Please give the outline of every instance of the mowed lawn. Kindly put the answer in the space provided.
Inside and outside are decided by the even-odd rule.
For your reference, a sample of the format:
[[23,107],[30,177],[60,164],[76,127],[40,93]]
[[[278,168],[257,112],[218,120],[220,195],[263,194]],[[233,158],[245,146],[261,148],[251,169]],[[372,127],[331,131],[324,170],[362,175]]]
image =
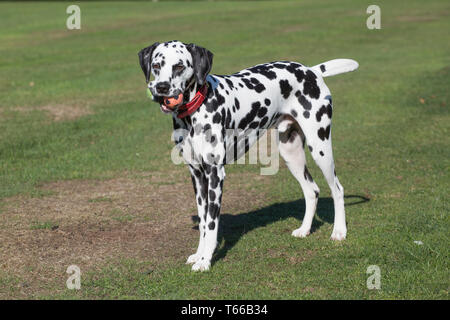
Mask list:
[[[66,30],[66,3],[0,3],[0,298],[13,299],[360,299],[448,299],[450,283],[449,262],[449,177],[450,141],[449,136],[450,4],[443,1],[380,1],[382,30],[366,29],[368,1],[232,2],[97,3],[81,2],[81,30]],[[228,74],[259,63],[290,59],[310,66],[335,58],[352,58],[360,63],[358,71],[325,79],[333,95],[333,144],[337,174],[345,189],[348,236],[344,243],[330,241],[333,219],[333,202],[323,176],[308,154],[309,170],[322,190],[311,236],[305,239],[293,238],[290,233],[300,225],[304,209],[303,193],[281,159],[278,175],[260,176],[260,165],[231,165],[227,169],[218,248],[210,272],[194,274],[184,261],[197,247],[196,210],[188,169],[172,164],[171,119],[145,96],[145,82],[136,53],[149,44],[175,39],[207,47],[215,54],[212,73]],[[82,271],[80,291],[66,289],[67,266],[78,265]],[[368,266],[377,265],[381,272],[381,289],[367,289]]]

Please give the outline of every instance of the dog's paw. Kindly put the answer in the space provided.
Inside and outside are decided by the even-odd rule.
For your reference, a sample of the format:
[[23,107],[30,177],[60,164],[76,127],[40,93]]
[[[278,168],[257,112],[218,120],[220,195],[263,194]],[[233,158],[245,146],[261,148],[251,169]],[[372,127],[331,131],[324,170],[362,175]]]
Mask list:
[[310,230],[304,229],[301,227],[292,232],[292,236],[300,238],[304,238],[310,234]]
[[193,264],[197,262],[201,257],[201,255],[196,253],[191,255],[187,258],[186,264]]
[[338,241],[340,241],[345,240],[347,231],[346,228],[334,228],[331,236],[331,240]]
[[195,271],[205,271],[209,270],[210,266],[210,261],[206,260],[199,260],[192,266],[192,270]]

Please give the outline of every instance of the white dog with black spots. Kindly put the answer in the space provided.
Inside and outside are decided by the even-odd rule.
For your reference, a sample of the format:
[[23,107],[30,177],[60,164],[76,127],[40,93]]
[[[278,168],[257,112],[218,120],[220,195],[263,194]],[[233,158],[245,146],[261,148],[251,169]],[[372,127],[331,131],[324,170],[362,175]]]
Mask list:
[[[304,218],[300,227],[292,232],[293,236],[302,238],[309,235],[319,196],[319,188],[306,168],[305,145],[322,171],[331,190],[335,211],[334,227],[330,239],[341,241],[346,238],[347,231],[344,206],[344,190],[336,174],[333,156],[331,137],[332,97],[322,78],[358,69],[358,62],[348,59],[339,59],[328,61],[310,68],[296,62],[280,61],[260,64],[230,75],[209,75],[214,55],[208,50],[193,44],[185,44],[176,40],[163,43],[155,43],[139,52],[140,63],[154,100],[160,103],[161,110],[172,115],[173,121],[175,142],[189,166],[195,191],[198,210],[200,238],[197,251],[186,259],[194,271],[204,271],[210,268],[212,257],[216,247],[223,186],[225,175],[225,164],[230,163],[242,156],[261,135],[261,130],[276,128],[279,133],[279,150],[289,169],[302,187],[306,205]],[[186,105],[195,104],[186,116]],[[169,101],[178,101],[177,106]],[[151,74],[155,79],[150,82]],[[238,134],[229,134],[230,130]],[[205,95],[199,94],[202,89]]]

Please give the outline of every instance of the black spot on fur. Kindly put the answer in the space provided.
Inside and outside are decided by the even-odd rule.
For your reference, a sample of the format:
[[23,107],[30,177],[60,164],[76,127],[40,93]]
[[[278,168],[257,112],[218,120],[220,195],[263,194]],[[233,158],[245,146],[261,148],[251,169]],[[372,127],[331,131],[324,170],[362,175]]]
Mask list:
[[258,112],[257,114],[259,118],[261,118],[265,116],[267,112],[267,108],[263,107],[261,107]]
[[269,65],[260,65],[250,68],[246,69],[252,72],[260,74],[266,77],[270,80],[276,79],[276,73],[270,69],[274,68],[273,67]]
[[202,159],[202,165],[206,174],[210,174],[212,169],[212,166],[207,163],[205,163]]
[[220,181],[217,173],[217,167],[214,166],[212,169],[212,170],[211,174],[209,178],[210,182],[210,185],[212,189],[216,189]]
[[207,123],[207,124],[203,126],[203,132],[207,132],[207,131],[211,130],[211,124]]
[[320,65],[320,68],[323,73],[324,71],[325,73],[326,69],[325,65],[321,64],[323,65]]
[[307,120],[310,116],[310,115],[309,111],[305,111],[304,110],[303,115]]
[[220,211],[220,207],[216,204],[214,202],[210,202],[209,205],[209,212],[210,216],[212,219],[216,219],[219,215]]
[[296,78],[299,83],[303,81],[305,77],[305,73],[301,69],[302,65],[297,63],[290,63],[286,68],[287,71],[294,74]]
[[317,84],[316,77],[316,76],[311,70],[307,70],[304,85],[303,92],[305,95],[309,95],[310,97],[314,99],[318,99],[320,95],[320,90]]
[[268,117],[266,116],[262,119],[261,119],[260,123],[260,127],[264,127],[264,126],[267,122],[268,121]]
[[[201,191],[200,189],[201,193],[200,194],[203,199],[207,199],[208,193],[207,195],[208,186],[206,181],[204,180],[202,180],[201,183]],[[207,203],[204,204],[207,205]]]
[[270,99],[266,98],[264,101],[266,105],[266,106],[270,106],[271,102]]
[[226,82],[230,88],[230,89],[234,89],[234,86],[232,81],[228,79],[224,79],[227,81]]
[[191,175],[191,179],[193,184],[194,189],[194,193],[197,194],[197,190],[196,181],[193,175]]
[[320,139],[324,141],[325,139],[329,139],[330,132],[331,126],[329,125],[325,128],[321,127],[318,131],[318,135]]
[[251,123],[248,127],[251,129],[255,129],[259,127],[259,121],[255,121]]
[[242,78],[242,80],[247,87],[248,88],[252,90],[254,90],[258,93],[260,93],[265,90],[265,86],[261,83],[255,78],[251,77],[253,78],[248,79],[246,78]]
[[212,221],[208,224],[208,228],[211,230],[214,230],[215,228],[215,223],[216,222]]
[[280,69],[285,69],[287,66],[284,64],[278,63],[273,64],[274,67]]
[[213,117],[213,123],[216,123],[217,124],[221,122],[221,118],[222,118],[219,112],[216,112]]
[[214,191],[212,190],[210,190],[209,193],[209,199],[210,201],[214,201],[216,199],[216,195]]
[[333,118],[332,117],[332,108],[330,104],[329,104],[325,106],[324,105],[317,111],[316,115],[316,119],[319,123],[321,120],[323,115],[326,114],[327,114],[329,119]]
[[291,113],[294,118],[297,117],[298,113],[293,109],[292,108]]
[[312,106],[311,102],[299,91],[296,91],[295,95],[297,98],[299,102],[305,110],[311,110]]
[[261,105],[260,102],[254,102],[251,107],[251,111],[248,113],[246,115],[239,123],[238,128],[240,129],[244,129],[253,121],[257,114]]
[[313,179],[308,170],[306,166],[304,168],[304,178],[308,181],[313,182]]
[[232,116],[230,109],[227,109],[226,113],[225,126],[226,129],[230,129],[230,125]]
[[281,93],[286,100],[289,96],[292,90],[293,89],[291,85],[290,85],[288,80],[280,80],[279,83],[281,91]]
[[323,151],[321,151],[318,153],[322,156],[324,156],[324,155]]
[[220,94],[218,90],[216,88],[215,92],[215,96],[216,94],[218,106],[220,106],[225,103],[225,98],[221,95]]

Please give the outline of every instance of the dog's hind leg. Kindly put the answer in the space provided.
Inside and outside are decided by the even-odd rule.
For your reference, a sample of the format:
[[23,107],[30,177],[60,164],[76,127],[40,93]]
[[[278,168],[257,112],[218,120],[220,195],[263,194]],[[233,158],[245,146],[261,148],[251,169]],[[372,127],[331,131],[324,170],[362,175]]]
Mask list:
[[335,214],[334,221],[334,225],[331,237],[332,240],[345,240],[347,231],[346,224],[344,202],[344,189],[340,183],[335,171],[335,166],[333,156],[331,138],[331,131],[329,134],[329,138],[323,141],[319,138],[309,141],[307,137],[308,144],[311,144],[314,149],[311,153],[313,158],[318,166],[319,166],[330,188],[332,194],[334,205]]
[[320,191],[317,185],[313,180],[306,166],[306,161],[304,147],[305,137],[299,125],[291,116],[285,115],[278,124],[278,129],[280,133],[280,140],[279,147],[280,153],[285,161],[288,168],[300,184],[304,194],[306,208],[305,213],[301,227],[293,231],[292,235],[296,237],[305,237],[309,234],[316,209],[319,193]]
[[332,103],[327,87],[323,84],[321,89],[326,98],[312,101],[312,107],[310,110],[311,116],[306,117],[297,112],[296,118],[305,135],[307,144],[313,159],[320,168],[331,190],[335,211],[334,226],[331,239],[336,240],[345,240],[347,231],[345,218],[344,197],[344,190],[336,174],[332,148],[331,131]]
[[191,264],[196,263],[201,257],[204,249],[204,245],[205,239],[203,236],[204,231],[206,227],[206,216],[208,204],[208,195],[207,197],[208,189],[208,181],[205,174],[201,168],[196,168],[189,164],[189,167],[196,197],[197,206],[198,212],[198,216],[200,221],[199,226],[199,231],[200,235],[198,247],[196,253],[189,256],[186,263]]

